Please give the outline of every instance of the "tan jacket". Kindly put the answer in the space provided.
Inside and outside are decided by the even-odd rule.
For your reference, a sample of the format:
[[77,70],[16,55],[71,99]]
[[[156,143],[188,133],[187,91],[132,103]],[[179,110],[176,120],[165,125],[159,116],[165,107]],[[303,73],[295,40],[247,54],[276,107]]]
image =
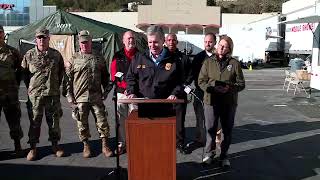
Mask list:
[[97,102],[101,101],[102,95],[102,85],[105,89],[109,83],[109,75],[106,64],[104,60],[101,56],[94,54],[84,54],[77,52],[66,64],[66,72],[68,77],[67,84],[67,97],[72,99],[76,101],[77,103],[82,102]]
[[[204,103],[209,105],[213,105],[217,103],[226,103],[232,105],[237,105],[238,92],[245,88],[245,81],[241,67],[240,63],[236,59],[232,58],[226,59],[226,64],[223,69],[220,69],[220,65],[215,55],[210,57],[206,59],[203,64],[199,74],[198,83],[201,89],[205,92],[204,97]],[[230,86],[230,90],[227,93],[223,94],[208,90],[216,85],[217,81],[221,81],[224,82]]]
[[64,62],[60,52],[54,49],[50,48],[46,52],[42,53],[38,51],[37,47],[29,50],[25,55],[22,62],[22,67],[24,71],[26,80],[24,80],[29,82],[28,93],[29,96],[51,96],[60,95],[60,87],[64,74],[65,76],[64,66]]

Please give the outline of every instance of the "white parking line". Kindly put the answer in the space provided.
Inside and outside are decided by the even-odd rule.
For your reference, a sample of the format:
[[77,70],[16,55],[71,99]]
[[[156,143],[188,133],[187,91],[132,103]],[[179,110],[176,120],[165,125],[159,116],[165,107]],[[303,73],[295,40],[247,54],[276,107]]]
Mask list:
[[249,91],[285,91],[282,89],[246,89]]
[[260,79],[262,80],[256,79],[250,79],[252,80],[249,79],[244,80],[247,82],[284,82],[281,80],[266,80]]
[[253,129],[239,128],[235,127],[234,129],[245,131],[256,132],[266,133],[270,134],[274,134],[274,132],[268,131],[254,130]]
[[272,106],[276,107],[286,107],[288,105],[282,104],[277,104]]
[[293,133],[284,135],[277,136],[261,139],[255,140],[251,140],[234,144],[230,147],[230,154],[242,152],[247,151],[254,149],[260,149],[264,147],[268,147],[276,145],[281,144],[288,142],[292,142],[298,140],[299,140],[317,135],[319,135],[320,133],[320,129],[315,129],[317,130],[314,130],[302,132]]

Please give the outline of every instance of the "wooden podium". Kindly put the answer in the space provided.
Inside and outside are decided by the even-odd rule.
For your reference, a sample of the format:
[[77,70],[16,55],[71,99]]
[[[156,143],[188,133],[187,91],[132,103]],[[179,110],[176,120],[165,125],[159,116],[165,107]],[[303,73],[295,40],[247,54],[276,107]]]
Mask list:
[[[137,112],[137,110],[131,112],[126,121],[126,139],[128,159],[128,174],[129,180],[176,180],[176,115],[168,117],[139,117],[138,115],[139,107]],[[135,98],[133,99],[119,99],[118,103],[124,103],[149,104],[151,105],[155,103],[157,104],[178,103],[183,103],[185,100],[151,99],[145,99]]]

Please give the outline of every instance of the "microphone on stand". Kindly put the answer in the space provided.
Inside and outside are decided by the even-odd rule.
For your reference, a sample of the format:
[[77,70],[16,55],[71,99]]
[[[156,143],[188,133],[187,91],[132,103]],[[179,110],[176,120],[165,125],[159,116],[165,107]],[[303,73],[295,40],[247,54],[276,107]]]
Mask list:
[[115,79],[114,81],[110,81],[106,88],[104,90],[102,97],[102,99],[106,99],[109,93],[113,88],[114,84],[115,86],[117,82],[119,82],[123,81],[124,77],[123,75],[125,74],[121,72],[117,72],[115,75]]
[[119,122],[119,118],[117,114],[118,110],[117,103],[118,99],[117,98],[117,83],[123,81],[124,77],[123,78],[124,73],[120,72],[116,72],[114,81],[111,81],[106,89],[110,91],[108,92],[104,92],[108,94],[113,88],[114,85],[115,87],[113,92],[113,96],[112,100],[114,101],[115,121],[115,126],[116,150],[116,167],[110,172],[108,174],[106,179],[110,179],[110,177],[115,176],[117,180],[119,180],[124,179],[120,177],[123,172],[123,170],[120,164],[118,148],[118,142],[119,144],[118,138],[118,134],[120,125]]
[[[186,94],[190,94],[199,101],[200,101],[203,108],[204,108],[204,104],[202,100],[194,93],[195,89],[194,89],[188,85],[183,85],[184,87],[184,91]],[[201,160],[203,164],[204,155],[205,151],[204,153],[204,147],[205,149],[204,145],[202,149],[202,153]],[[195,142],[194,141],[189,143],[185,146],[188,147],[188,148],[192,146],[193,146]],[[203,121],[203,126],[204,132],[208,131],[206,130],[205,121]]]
[[190,94],[194,97],[201,102],[202,106],[204,106],[203,101],[194,93],[194,89],[188,85],[183,85],[184,89],[184,91],[186,94]]

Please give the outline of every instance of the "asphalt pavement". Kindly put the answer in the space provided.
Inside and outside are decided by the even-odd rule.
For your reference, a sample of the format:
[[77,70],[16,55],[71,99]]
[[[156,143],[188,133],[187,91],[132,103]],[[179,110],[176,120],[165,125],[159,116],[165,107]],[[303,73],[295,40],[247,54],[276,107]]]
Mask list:
[[[320,179],[320,92],[313,90],[310,98],[302,91],[294,96],[292,90],[288,93],[282,89],[284,77],[284,69],[277,68],[251,70],[244,70],[246,81],[246,89],[239,94],[239,102],[233,134],[233,141],[229,151],[231,164],[231,170],[221,170],[217,164],[206,166],[201,165],[202,148],[197,149],[187,156],[177,152],[177,180],[186,180],[202,179],[227,180],[313,180]],[[105,158],[101,152],[101,145],[92,115],[90,117],[91,144],[95,155],[89,159],[82,158],[82,144],[79,140],[76,123],[71,117],[71,110],[65,98],[61,97],[62,106],[64,114],[60,122],[62,133],[61,145],[67,153],[66,157],[58,158],[51,153],[51,145],[48,141],[48,130],[45,119],[43,119],[40,142],[38,145],[39,159],[30,163],[25,157],[16,157],[13,153],[13,142],[9,136],[9,129],[3,113],[1,114],[0,127],[0,180],[21,179],[25,180],[70,179],[84,180],[115,179],[111,176],[106,176],[116,167],[116,157]],[[25,103],[26,99],[26,89],[22,84],[20,90],[20,97],[22,114],[21,123],[24,134],[22,145],[27,154],[28,129],[29,125]],[[186,120],[186,130],[187,142],[193,139],[195,132],[195,117],[192,105],[189,102]],[[108,112],[108,119],[111,129],[111,135],[110,144],[115,148],[115,129],[113,104],[110,93],[108,98],[105,102]],[[127,166],[127,156],[123,154],[120,158],[120,164],[123,169],[124,176]]]

